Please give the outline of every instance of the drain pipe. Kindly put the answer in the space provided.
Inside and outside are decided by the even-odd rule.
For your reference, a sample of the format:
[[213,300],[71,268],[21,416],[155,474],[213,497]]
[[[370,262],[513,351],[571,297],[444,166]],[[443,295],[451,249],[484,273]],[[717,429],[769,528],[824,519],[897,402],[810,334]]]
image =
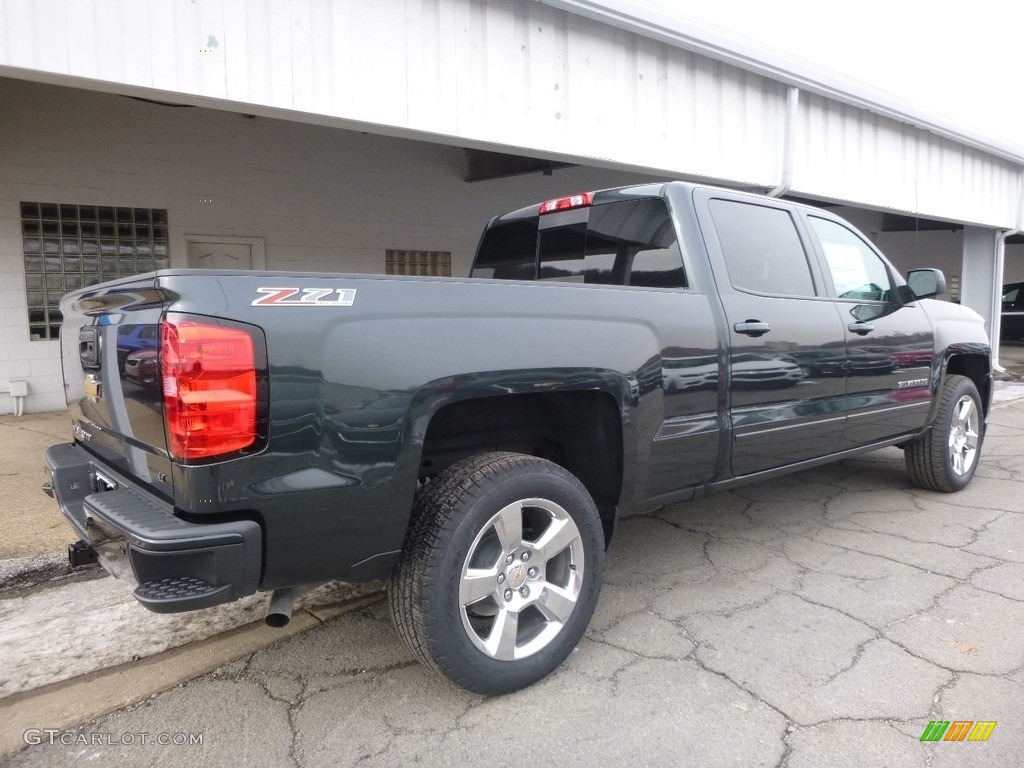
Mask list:
[[[1024,168],[1022,168],[1020,178],[1017,217],[1017,224],[1011,229],[1007,230],[996,238],[993,275],[993,296],[1002,297],[1002,286],[1004,273],[1005,247],[1008,238],[1024,231]],[[1002,373],[1006,370],[999,362],[999,343],[1001,332],[1001,304],[994,307],[992,328],[993,344],[993,359],[992,366],[995,371]]]
[[769,197],[781,197],[790,191],[793,181],[793,169],[798,117],[799,119],[799,88],[790,86],[787,96],[787,110],[786,115],[782,162],[782,177],[779,185],[767,193]]

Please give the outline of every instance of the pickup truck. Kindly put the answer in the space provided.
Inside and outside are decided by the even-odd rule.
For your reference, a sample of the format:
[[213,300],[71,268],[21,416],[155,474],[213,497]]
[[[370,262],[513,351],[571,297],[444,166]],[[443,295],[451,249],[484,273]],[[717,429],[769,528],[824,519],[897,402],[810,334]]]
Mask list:
[[[399,633],[422,662],[464,688],[493,695],[529,685],[555,669],[582,637],[598,601],[605,555],[619,517],[889,446],[903,448],[910,482],[931,491],[954,492],[968,485],[978,464],[992,389],[990,343],[978,314],[940,299],[945,280],[936,269],[913,270],[905,281],[866,237],[832,213],[798,203],[674,181],[572,195],[498,216],[486,225],[468,279],[170,269],[78,290],[64,297],[61,342],[64,378],[74,441],[47,449],[48,490],[81,539],[69,548],[72,565],[93,561],[133,585],[138,602],[157,613],[201,609],[271,590],[268,624],[286,623],[296,593],[327,580],[388,580],[389,605]],[[121,334],[140,336],[140,326],[152,327],[160,384],[127,375],[119,356]]]

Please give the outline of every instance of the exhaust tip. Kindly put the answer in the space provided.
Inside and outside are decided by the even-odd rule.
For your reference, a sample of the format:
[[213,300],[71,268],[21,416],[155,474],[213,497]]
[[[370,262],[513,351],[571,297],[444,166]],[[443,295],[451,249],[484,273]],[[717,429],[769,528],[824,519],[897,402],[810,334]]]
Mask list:
[[294,602],[302,591],[300,587],[287,587],[274,590],[269,603],[265,620],[266,625],[273,628],[280,628],[286,626],[290,620]]
[[281,628],[287,625],[290,621],[290,612],[288,613],[268,613],[265,618],[266,625],[272,628]]

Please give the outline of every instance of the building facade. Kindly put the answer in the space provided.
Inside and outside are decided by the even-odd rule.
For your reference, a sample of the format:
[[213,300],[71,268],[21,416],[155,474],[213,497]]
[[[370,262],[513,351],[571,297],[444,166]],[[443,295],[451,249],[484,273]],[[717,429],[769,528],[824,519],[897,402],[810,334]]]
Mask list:
[[[166,266],[217,266],[339,272],[426,270],[465,275],[482,226],[491,215],[558,194],[664,178],[694,179],[825,203],[856,223],[901,269],[930,264],[947,272],[960,300],[981,312],[996,335],[1001,283],[1024,280],[1024,247],[1013,240],[1022,223],[1024,152],[976,137],[837,77],[695,28],[682,19],[629,2],[498,0],[324,0],[320,2],[123,0],[97,4],[13,1],[0,5],[0,25],[15,32],[0,37],[0,412],[63,408],[55,303],[60,293],[96,279]],[[23,403],[5,395],[16,385],[28,389]]]

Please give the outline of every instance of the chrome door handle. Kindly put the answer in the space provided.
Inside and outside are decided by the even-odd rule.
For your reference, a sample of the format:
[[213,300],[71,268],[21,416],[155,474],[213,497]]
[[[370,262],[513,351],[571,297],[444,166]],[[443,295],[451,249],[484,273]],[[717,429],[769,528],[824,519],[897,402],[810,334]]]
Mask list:
[[857,322],[848,324],[848,330],[853,333],[864,336],[871,332],[875,329],[871,323],[863,322]]
[[738,333],[748,335],[754,337],[758,337],[767,333],[771,330],[770,324],[753,320],[746,320],[748,321],[734,324],[734,330]]

